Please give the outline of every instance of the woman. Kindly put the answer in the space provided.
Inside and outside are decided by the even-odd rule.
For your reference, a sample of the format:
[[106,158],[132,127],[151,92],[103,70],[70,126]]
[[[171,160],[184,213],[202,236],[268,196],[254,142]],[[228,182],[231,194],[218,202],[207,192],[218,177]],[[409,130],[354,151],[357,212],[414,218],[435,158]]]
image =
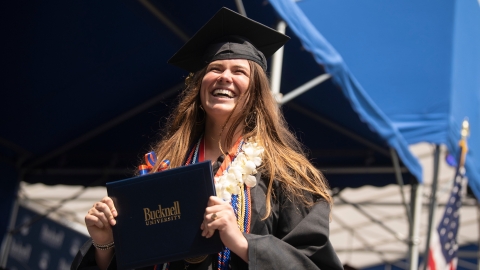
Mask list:
[[[249,269],[343,269],[328,239],[329,215],[332,202],[325,179],[305,157],[300,144],[288,129],[281,113],[270,91],[266,72],[266,59],[287,41],[288,37],[225,8],[220,11],[189,41],[170,59],[170,63],[193,72],[186,80],[186,87],[178,105],[170,117],[162,138],[154,149],[159,160],[169,159],[171,168],[206,160],[212,160],[218,197],[210,197],[201,226],[202,236],[210,238],[217,229],[225,248],[221,253],[149,267],[144,269]],[[94,244],[89,242],[80,250],[71,269],[84,269],[97,266],[101,269],[115,269],[113,237],[110,227],[115,225],[117,213],[111,199],[106,197],[92,207],[85,218],[87,227]],[[153,171],[158,170],[158,163]]]

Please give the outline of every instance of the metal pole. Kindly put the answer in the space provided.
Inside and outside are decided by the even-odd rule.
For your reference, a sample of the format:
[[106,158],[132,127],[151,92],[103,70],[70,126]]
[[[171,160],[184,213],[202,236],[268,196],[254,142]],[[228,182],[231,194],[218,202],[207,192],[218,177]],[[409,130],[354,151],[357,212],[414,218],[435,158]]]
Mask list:
[[409,269],[414,270],[418,269],[418,261],[419,253],[418,249],[419,245],[420,221],[421,214],[422,204],[423,184],[422,184],[416,182],[412,184],[411,200],[413,216],[413,221],[410,226],[409,249]]
[[175,34],[183,41],[185,42],[189,40],[190,38],[188,35],[183,32],[180,28],[167,18],[167,16],[160,11],[157,7],[148,1],[150,0],[140,0],[138,1],[155,16],[168,28]]
[[[271,90],[273,95],[277,101],[278,102],[282,101],[281,100],[280,88],[281,80],[281,76],[283,61],[284,46],[282,46],[273,56],[272,60],[271,83]],[[277,31],[278,31],[284,34],[286,30],[287,24],[283,21],[279,21],[277,25]]]
[[[478,218],[477,225],[479,230],[478,239],[478,245],[480,248],[480,204],[478,201],[477,203],[477,220]],[[477,269],[480,270],[480,251],[477,251]]]
[[247,17],[246,11],[244,7],[243,2],[242,0],[235,0],[236,5],[239,13],[244,16]]
[[[0,267],[2,268],[6,268],[6,265],[11,245],[13,235],[12,234],[11,230],[15,228],[15,224],[16,222],[19,205],[18,192],[18,184],[17,186],[15,200],[12,207],[7,233],[4,238],[1,244],[0,255]],[[19,178],[21,179],[22,177]],[[19,181],[20,184],[20,179]]]
[[[366,237],[362,236],[362,234],[356,234],[355,237],[365,248],[367,250],[373,253],[377,253],[382,261],[382,263],[386,264],[388,263],[384,255],[384,251],[379,251],[375,250],[374,246],[370,245],[367,240]],[[332,216],[336,223],[338,223],[342,229],[347,230],[352,232],[352,235],[354,231],[355,233],[355,229],[346,224],[343,220],[338,217],[333,213],[332,212]],[[353,248],[348,248],[349,252],[353,251]]]
[[93,129],[79,137],[50,152],[45,155],[38,158],[25,166],[25,171],[28,173],[36,167],[69,150],[97,136],[102,133],[135,116],[147,109],[155,105],[159,102],[164,100],[177,93],[185,84],[182,82],[139,105],[107,122],[98,127]]
[[383,155],[387,157],[391,157],[390,152],[381,147],[374,143],[360,136],[356,133],[349,130],[327,119],[304,107],[299,105],[294,102],[290,102],[285,105],[309,117],[318,122],[323,124],[336,131],[366,146]]
[[346,200],[339,195],[338,196],[339,200],[341,201],[349,204],[359,211],[362,214],[369,219],[373,223],[377,224],[378,225],[391,234],[398,240],[399,240],[405,243],[406,241],[404,236],[386,225],[385,224],[385,223],[379,220],[370,214],[356,203],[346,201]]
[[432,188],[430,197],[429,214],[428,221],[426,247],[425,247],[423,263],[424,265],[424,270],[428,269],[427,268],[431,234],[433,225],[433,219],[437,205],[436,198],[436,194],[438,183],[439,163],[440,149],[440,145],[437,144],[435,148],[434,155],[434,168],[433,175]]
[[311,80],[299,87],[286,94],[281,100],[279,103],[284,104],[296,97],[300,95],[318,85],[331,78],[330,74],[325,73]]
[[394,148],[390,148],[390,150],[391,156],[395,171],[395,176],[400,189],[401,196],[402,200],[402,204],[405,206],[405,210],[408,220],[409,225],[413,224],[412,223],[412,216],[409,208],[407,205],[404,192],[404,183],[401,172],[399,160],[396,152]]

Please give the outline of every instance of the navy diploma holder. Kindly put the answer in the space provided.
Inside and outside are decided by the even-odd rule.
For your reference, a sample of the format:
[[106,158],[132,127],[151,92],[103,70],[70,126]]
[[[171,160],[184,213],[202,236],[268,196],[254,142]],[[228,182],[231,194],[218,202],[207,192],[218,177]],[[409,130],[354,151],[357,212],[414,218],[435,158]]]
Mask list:
[[115,250],[118,269],[129,269],[152,265],[220,252],[224,247],[217,231],[210,239],[202,237],[200,228],[209,197],[215,195],[211,165],[209,161],[199,163],[117,181],[106,183],[108,194],[112,199],[118,212],[116,225],[112,227],[115,244]]

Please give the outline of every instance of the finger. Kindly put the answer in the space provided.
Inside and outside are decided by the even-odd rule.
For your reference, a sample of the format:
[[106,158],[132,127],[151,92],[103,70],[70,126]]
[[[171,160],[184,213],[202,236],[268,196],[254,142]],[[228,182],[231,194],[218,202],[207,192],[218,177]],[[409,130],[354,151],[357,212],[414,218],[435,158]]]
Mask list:
[[206,208],[205,211],[204,218],[208,219],[208,218],[212,216],[212,214],[217,213],[222,211],[227,210],[232,207],[228,204],[223,204],[219,205],[214,205]]
[[220,205],[228,203],[224,201],[222,201],[224,200],[220,198],[215,196],[210,196],[209,199],[209,201],[207,206]]
[[205,233],[204,237],[207,238],[209,238],[213,236],[215,232],[216,228],[217,227],[212,224],[212,223],[209,223],[206,230],[205,229]]
[[204,214],[204,218],[203,222],[205,223],[204,226],[208,223],[212,221],[213,220],[212,217],[214,213],[217,213],[223,210],[223,208],[216,205],[209,207],[207,207]]
[[202,223],[203,227],[202,236],[209,238],[213,235],[215,231],[218,227],[219,222],[218,224],[217,220],[221,218],[221,213],[219,212],[213,212],[215,213],[208,214],[205,216],[204,223]]
[[[108,205],[102,202],[97,202],[96,204],[95,202],[93,209],[94,209],[98,212],[92,211],[92,213],[93,213],[97,216],[104,222],[113,226],[116,222],[112,214]],[[102,218],[102,216],[104,217],[106,218]]]
[[212,222],[216,220],[221,218],[221,216],[220,212],[215,212],[209,215],[207,216],[209,216],[209,220]]
[[205,218],[201,225],[202,232],[201,234],[202,236],[206,236],[208,230],[206,225],[206,221]]
[[91,215],[92,215],[96,217],[102,222],[104,226],[109,226],[110,224],[110,223],[104,212],[102,212],[96,209],[91,209]]
[[211,196],[210,198],[217,204],[224,204],[229,203],[220,198],[216,196]]
[[211,225],[210,224],[205,227],[205,228],[202,232],[202,236],[207,238],[211,238],[209,237],[213,236],[214,232],[215,232],[215,228],[211,227]]
[[208,227],[208,223],[214,220],[212,218],[213,213],[207,213],[207,211],[204,215],[204,219],[201,225],[202,233],[201,235],[203,236],[207,236],[209,231]]
[[205,213],[205,217],[208,214],[210,214],[221,211],[225,209],[225,207],[231,207],[229,203],[227,202],[225,202],[221,199],[217,197],[213,196],[212,195],[209,199]]
[[214,199],[218,197],[215,196],[210,196],[207,204],[207,207],[211,207],[211,206],[215,205],[215,201],[217,201]]
[[105,197],[100,201],[104,203],[109,207],[111,212],[114,217],[117,217],[118,213],[116,209],[112,199],[109,197],[107,196]]
[[210,229],[207,231],[207,235],[204,237],[208,238],[212,237],[214,234],[216,229]]
[[204,236],[206,235],[206,226],[208,222],[208,217],[206,217],[210,215],[210,212],[208,211],[209,207],[207,207],[205,212],[204,214],[204,218],[201,224],[201,227],[200,227],[202,231],[201,235]]
[[201,225],[202,233],[201,235],[205,237],[208,235],[210,229],[208,227],[209,222],[211,222],[212,221],[211,216],[213,214],[210,214],[206,215]]
[[85,217],[85,223],[87,227],[95,226],[101,229],[103,229],[105,227],[102,221],[97,217],[93,215],[89,214]]
[[105,203],[101,202],[98,202],[94,204],[94,209],[95,209],[100,212],[103,213],[107,220],[109,224],[113,226],[114,225],[116,224],[116,220],[115,220],[113,215],[111,211],[109,206]]

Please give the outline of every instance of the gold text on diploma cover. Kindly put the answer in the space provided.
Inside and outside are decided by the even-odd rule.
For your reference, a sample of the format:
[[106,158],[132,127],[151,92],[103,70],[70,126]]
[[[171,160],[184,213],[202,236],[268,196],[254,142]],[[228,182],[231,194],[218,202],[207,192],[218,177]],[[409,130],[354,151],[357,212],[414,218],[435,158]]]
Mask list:
[[149,208],[143,208],[145,218],[145,222],[146,226],[172,221],[180,219],[181,215],[180,209],[180,205],[178,201],[175,201],[172,207],[162,208],[162,206],[158,204],[158,209],[154,210],[150,210]]

